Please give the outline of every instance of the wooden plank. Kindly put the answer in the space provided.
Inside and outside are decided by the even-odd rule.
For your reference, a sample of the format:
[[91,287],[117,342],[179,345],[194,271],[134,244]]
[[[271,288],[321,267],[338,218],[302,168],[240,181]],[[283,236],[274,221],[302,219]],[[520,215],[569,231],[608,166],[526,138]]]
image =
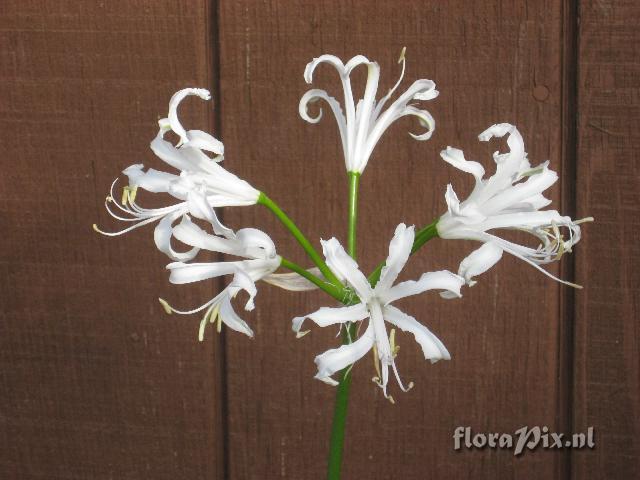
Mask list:
[[[132,163],[141,162],[160,167],[147,146],[157,131],[156,118],[166,113],[170,94],[185,86],[213,84],[209,40],[211,7],[208,1],[50,2],[39,0],[3,0],[0,22],[0,114],[3,173],[0,177],[0,221],[3,231],[0,258],[0,477],[8,479],[129,479],[222,478],[221,379],[217,340],[197,343],[198,319],[167,317],[156,300],[159,295],[189,306],[210,297],[213,287],[204,285],[181,289],[169,288],[164,266],[168,259],[154,249],[150,228],[115,239],[101,238],[90,229],[93,222],[114,229],[101,204],[116,173]],[[211,127],[211,106],[192,102],[182,108],[187,124]]]
[[586,1],[580,3],[578,118],[577,205],[579,216],[593,215],[597,222],[589,227],[576,257],[577,278],[585,278],[585,290],[576,295],[576,348],[573,428],[579,432],[591,426],[595,429],[596,449],[573,452],[573,479],[640,478],[640,336],[638,321],[639,250],[637,240],[640,179],[638,164],[640,145],[640,61],[638,54],[640,6],[638,2],[622,1],[610,2]]
[[[443,192],[448,181],[469,187],[469,183],[440,160],[438,153],[446,144],[464,148],[469,157],[489,163],[491,152],[503,146],[478,144],[475,136],[494,122],[511,121],[521,128],[533,163],[551,159],[556,170],[562,169],[562,67],[563,12],[561,2],[342,2],[259,2],[223,2],[220,13],[223,129],[228,166],[279,202],[314,241],[334,235],[346,241],[346,179],[336,128],[329,116],[316,126],[306,125],[297,115],[298,100],[308,87],[301,78],[305,64],[318,54],[332,53],[344,59],[361,53],[382,63],[381,92],[390,87],[399,74],[396,60],[402,46],[407,46],[408,64],[406,86],[415,78],[434,78],[442,94],[428,106],[438,121],[437,132],[429,143],[416,143],[405,133],[416,126],[407,120],[386,133],[363,176],[359,235],[363,268],[369,270],[384,256],[396,223],[425,224],[444,210]],[[434,330],[453,353],[453,362],[427,365],[411,338],[402,336],[399,365],[406,380],[415,380],[416,388],[407,395],[396,393],[397,406],[390,405],[372,384],[373,367],[367,359],[356,366],[348,424],[345,478],[551,478],[563,469],[563,455],[538,451],[516,459],[511,451],[454,452],[452,436],[455,427],[468,425],[478,432],[511,432],[525,425],[565,426],[565,409],[558,383],[560,286],[514,258],[506,258],[460,301],[446,302],[431,294],[401,305]],[[237,335],[227,335],[231,478],[323,478],[334,390],[314,379],[313,356],[337,344],[334,331],[315,329],[301,341],[295,341],[290,329],[290,318],[330,303],[321,294],[287,294],[265,286],[258,295],[256,312],[247,317],[258,333],[254,342]],[[453,270],[473,246],[464,242],[435,242],[412,261],[406,279],[443,266]],[[281,253],[303,261],[298,249],[266,211],[255,208],[230,210],[225,218],[237,226],[257,226],[272,234]],[[321,67],[316,76],[316,85],[340,97],[335,73]],[[559,185],[551,194],[559,199]]]

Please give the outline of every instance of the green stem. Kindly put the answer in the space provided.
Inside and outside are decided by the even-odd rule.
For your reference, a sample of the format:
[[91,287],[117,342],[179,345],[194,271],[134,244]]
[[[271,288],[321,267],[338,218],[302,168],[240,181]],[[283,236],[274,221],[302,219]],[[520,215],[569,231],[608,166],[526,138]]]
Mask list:
[[[415,236],[411,252],[412,256],[416,252],[426,243],[430,240],[438,236],[437,229],[438,218],[435,221],[418,231]],[[381,272],[386,262],[381,262],[369,276],[368,279],[371,286],[375,286],[380,278]]]
[[281,260],[281,266],[289,269],[297,273],[311,282],[337,300],[343,303],[346,302],[349,297],[348,291],[345,289],[332,284],[323,280],[305,269],[299,265],[282,257]]
[[270,210],[292,234],[305,251],[309,256],[313,262],[320,270],[325,278],[335,285],[343,288],[343,285],[328,267],[322,258],[317,252],[309,241],[294,223],[274,201],[261,192],[259,197],[257,203],[264,206]]
[[[347,366],[340,374],[340,380],[337,389],[331,435],[327,479],[332,480],[340,480],[348,404],[351,381],[351,366]],[[347,249],[350,256],[356,259],[356,235],[358,202],[359,172],[348,172],[349,184],[348,231],[348,242]],[[356,329],[354,324],[348,323],[343,331],[342,345],[353,343],[356,335]]]
[[354,259],[356,259],[356,231],[357,223],[358,201],[358,191],[360,174],[356,172],[348,172],[349,184],[349,189],[348,234],[348,254]]

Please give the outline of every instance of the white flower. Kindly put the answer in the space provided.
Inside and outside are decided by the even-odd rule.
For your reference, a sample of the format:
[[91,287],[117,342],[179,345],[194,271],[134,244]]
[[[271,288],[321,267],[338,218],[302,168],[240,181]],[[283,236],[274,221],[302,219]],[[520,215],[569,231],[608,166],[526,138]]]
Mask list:
[[[103,232],[94,225],[95,230],[106,235],[113,236],[122,234],[147,224],[160,220],[155,230],[154,237],[158,248],[174,260],[187,261],[195,256],[197,249],[184,254],[175,254],[169,242],[173,223],[186,213],[210,222],[217,234],[232,237],[234,233],[219,222],[213,207],[252,205],[256,203],[261,192],[219,165],[223,158],[224,145],[212,136],[200,130],[186,130],[178,120],[177,109],[180,102],[189,95],[194,95],[206,100],[210,99],[210,93],[204,89],[187,88],[175,93],[170,101],[168,117],[159,121],[159,133],[149,146],[161,160],[178,170],[178,175],[149,168],[145,172],[143,164],[133,164],[122,172],[129,178],[129,186],[124,188],[121,205],[114,200],[114,187],[117,180],[113,182],[110,193],[105,204],[109,213],[116,219],[133,223],[131,227],[117,232]],[[138,188],[155,193],[166,193],[180,201],[166,207],[147,209],[135,202]],[[168,131],[173,131],[180,139],[176,146],[163,139]],[[214,158],[209,157],[205,152],[214,153]]]
[[[339,103],[335,98],[329,96],[325,90],[312,89],[305,93],[300,101],[299,112],[303,119],[311,123],[318,123],[322,116],[322,109],[316,117],[310,116],[307,109],[309,103],[323,100],[327,102],[336,119],[341,137],[347,171],[362,173],[375,146],[386,129],[395,121],[403,116],[410,115],[417,117],[421,125],[428,129],[425,133],[418,135],[410,134],[416,140],[426,140],[430,138],[435,127],[435,121],[428,111],[419,109],[409,103],[413,101],[430,100],[439,95],[434,82],[426,79],[417,80],[382,113],[383,107],[402,81],[405,69],[404,48],[398,62],[402,64],[402,72],[398,81],[380,101],[376,102],[380,69],[378,64],[361,55],[352,58],[345,64],[338,58],[332,55],[323,55],[315,59],[306,66],[304,76],[306,83],[312,83],[314,70],[320,63],[329,63],[338,71],[344,92],[344,107],[346,111],[346,118]],[[353,97],[350,74],[358,65],[367,65],[368,73],[364,96],[356,105]]]
[[352,343],[328,351],[316,357],[315,362],[318,368],[316,378],[333,385],[337,384],[332,375],[357,361],[373,348],[375,357],[381,366],[381,372],[375,380],[387,395],[388,371],[391,366],[402,391],[407,391],[400,379],[394,360],[397,350],[394,344],[394,329],[388,337],[385,321],[413,335],[422,348],[425,358],[435,362],[441,359],[450,359],[449,353],[440,340],[417,320],[390,304],[396,300],[432,289],[445,290],[456,296],[460,296],[460,288],[464,283],[464,279],[448,271],[429,272],[424,274],[416,281],[406,281],[392,286],[409,257],[414,239],[414,228],[399,224],[389,247],[389,254],[377,285],[373,289],[354,261],[335,238],[322,242],[323,250],[329,268],[354,290],[361,302],[355,305],[336,308],[324,307],[313,313],[293,319],[293,330],[300,336],[306,334],[301,329],[304,321],[307,317],[321,327],[369,319],[368,326],[362,335]]
[[[567,216],[562,216],[555,210],[540,210],[552,202],[541,193],[557,181],[557,174],[548,168],[548,161],[532,168],[527,158],[522,137],[515,126],[504,123],[494,125],[479,135],[480,141],[487,141],[494,137],[509,135],[507,141],[510,151],[506,153],[495,152],[493,156],[496,166],[496,173],[488,179],[483,179],[485,172],[481,164],[466,160],[462,151],[449,147],[441,152],[442,158],[451,165],[474,176],[476,185],[468,198],[461,202],[449,183],[445,197],[448,210],[439,220],[437,226],[438,236],[447,239],[468,239],[483,242],[483,246],[464,259],[460,266],[459,274],[464,276],[469,285],[474,285],[473,276],[483,273],[498,262],[505,251],[525,261],[552,278],[566,284],[577,287],[578,286],[559,279],[539,266],[557,260],[580,240],[580,230],[579,223],[594,220],[590,217],[576,222]],[[489,232],[498,229],[508,229],[526,232],[536,237],[540,243],[536,249],[509,241]],[[568,239],[564,238],[561,228],[567,229]]]
[[210,234],[206,232],[185,215],[180,223],[173,228],[173,237],[197,251],[203,249],[239,257],[243,260],[205,263],[195,263],[173,262],[166,266],[170,273],[169,282],[176,284],[183,284],[201,281],[227,275],[233,275],[233,279],[224,290],[207,302],[193,310],[183,311],[173,309],[165,300],[159,299],[168,313],[189,314],[205,310],[200,327],[199,337],[202,342],[205,326],[209,323],[217,323],[219,332],[222,322],[234,330],[253,337],[253,332],[246,322],[237,315],[231,304],[231,300],[243,289],[249,296],[244,309],[249,311],[254,309],[254,299],[257,293],[256,282],[270,275],[280,266],[281,257],[276,254],[275,246],[269,236],[260,230],[248,228],[238,230],[231,239]]

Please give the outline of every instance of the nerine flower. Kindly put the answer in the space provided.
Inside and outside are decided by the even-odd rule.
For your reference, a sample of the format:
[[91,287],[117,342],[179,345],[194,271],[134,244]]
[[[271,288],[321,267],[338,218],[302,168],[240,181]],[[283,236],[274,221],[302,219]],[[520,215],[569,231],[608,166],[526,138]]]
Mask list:
[[[207,89],[187,88],[177,92],[170,100],[168,117],[159,121],[159,132],[150,145],[153,152],[168,165],[176,169],[180,173],[170,173],[149,168],[145,170],[143,164],[133,164],[122,172],[129,178],[129,185],[123,189],[121,206],[114,199],[114,189],[117,179],[113,183],[105,204],[108,212],[116,219],[133,223],[130,227],[117,232],[104,232],[93,226],[98,232],[111,236],[120,235],[147,224],[159,221],[153,234],[157,247],[174,260],[187,261],[197,254],[198,248],[179,254],[172,249],[170,242],[174,222],[187,213],[211,223],[216,234],[232,238],[233,231],[224,226],[217,218],[214,207],[251,205],[256,203],[260,193],[248,183],[225,169],[219,164],[223,159],[224,148],[222,143],[209,134],[199,130],[186,130],[179,121],[177,109],[183,99],[192,94],[207,101],[211,98]],[[180,201],[162,208],[144,208],[135,201],[138,188],[155,193],[166,193]],[[175,146],[163,138],[170,130],[180,138]]]
[[231,282],[216,296],[197,308],[187,311],[176,310],[161,298],[160,302],[168,313],[191,314],[205,310],[200,327],[199,338],[202,342],[205,328],[208,323],[216,323],[219,332],[223,323],[233,330],[253,336],[253,332],[246,322],[237,315],[233,308],[231,301],[242,289],[249,295],[244,309],[249,311],[254,309],[254,299],[257,293],[256,282],[270,275],[280,266],[281,258],[276,252],[275,245],[267,234],[254,228],[239,229],[231,238],[210,234],[191,221],[186,214],[180,223],[173,228],[173,237],[197,251],[202,249],[218,253],[228,254],[240,258],[240,260],[219,262],[197,263],[173,262],[166,266],[170,273],[169,281],[174,284],[186,284],[229,275],[233,276]]
[[[493,157],[496,164],[496,173],[489,178],[483,179],[485,171],[480,163],[466,160],[462,151],[449,147],[441,152],[442,158],[451,165],[474,176],[475,186],[467,199],[461,202],[449,183],[445,197],[448,210],[438,221],[437,230],[440,237],[447,239],[466,239],[479,241],[485,244],[462,261],[458,273],[464,277],[469,285],[474,285],[473,277],[486,271],[498,262],[505,251],[525,261],[552,278],[568,285],[578,286],[557,278],[540,266],[557,260],[580,240],[581,233],[579,224],[592,218],[575,221],[569,217],[560,215],[557,210],[540,210],[550,204],[551,200],[544,197],[543,192],[557,181],[558,175],[548,168],[548,161],[533,168],[529,163],[522,138],[515,126],[507,123],[495,124],[479,135],[479,140],[487,141],[494,137],[508,136],[507,143],[510,151],[506,153],[494,152]],[[539,245],[535,248],[519,244],[502,238],[492,231],[507,229],[527,232],[537,238]]]
[[311,314],[293,319],[293,330],[300,336],[306,333],[301,330],[304,321],[308,318],[321,327],[358,322],[369,319],[366,329],[353,343],[329,350],[314,359],[318,369],[316,378],[333,385],[337,384],[332,375],[360,359],[373,348],[377,367],[380,371],[379,376],[373,379],[383,390],[388,399],[387,386],[390,366],[401,389],[407,391],[400,378],[395,364],[396,348],[394,344],[394,330],[388,335],[385,322],[412,334],[422,349],[424,356],[433,363],[441,359],[450,359],[450,355],[443,343],[426,327],[391,304],[396,300],[434,289],[447,291],[453,296],[460,296],[460,288],[464,283],[464,279],[448,271],[427,272],[416,281],[406,281],[393,285],[409,257],[414,239],[414,228],[399,224],[389,247],[389,253],[378,283],[372,288],[356,263],[335,238],[321,242],[328,267],[354,290],[361,303],[344,307],[324,307]]
[[[399,118],[409,115],[417,117],[420,124],[428,130],[420,135],[409,133],[415,140],[426,140],[430,138],[435,127],[435,121],[429,112],[418,108],[409,102],[434,99],[438,94],[433,81],[424,79],[417,80],[383,112],[384,107],[403,79],[405,68],[404,48],[398,62],[402,64],[402,71],[399,79],[384,97],[376,101],[380,69],[378,63],[370,61],[362,55],[355,56],[345,64],[334,55],[323,55],[315,59],[306,66],[304,77],[307,83],[312,83],[314,71],[319,64],[328,63],[338,71],[344,92],[344,114],[339,102],[324,90],[312,89],[305,93],[300,101],[299,112],[303,119],[311,123],[318,123],[322,116],[322,109],[316,117],[310,116],[307,109],[309,104],[321,100],[327,102],[337,122],[342,143],[347,171],[362,173],[375,146],[387,128]],[[351,72],[360,65],[366,65],[368,72],[364,96],[356,105],[354,101],[350,77]]]
[[[283,289],[293,291],[306,291],[319,288],[296,273],[274,274],[280,265],[281,257],[277,255],[274,243],[267,234],[257,229],[249,228],[240,229],[230,237],[209,234],[193,222],[188,215],[184,215],[180,223],[172,228],[172,236],[196,252],[203,250],[230,255],[242,259],[235,261],[200,263],[173,262],[166,267],[170,272],[170,282],[176,284],[192,283],[222,276],[233,275],[232,280],[219,294],[199,307],[186,311],[177,310],[169,305],[163,298],[159,300],[167,313],[192,314],[205,310],[200,326],[199,338],[202,342],[205,328],[208,323],[216,323],[219,332],[223,323],[233,330],[253,336],[251,328],[234,310],[231,301],[243,290],[249,295],[244,309],[250,311],[254,309],[254,299],[257,294],[256,282],[261,280]],[[319,275],[318,269],[309,269],[313,273]]]

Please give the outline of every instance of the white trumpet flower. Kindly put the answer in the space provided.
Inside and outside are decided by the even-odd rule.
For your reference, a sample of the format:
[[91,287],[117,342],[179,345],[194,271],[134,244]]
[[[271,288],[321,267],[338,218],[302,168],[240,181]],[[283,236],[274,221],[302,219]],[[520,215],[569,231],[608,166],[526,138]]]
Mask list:
[[[386,103],[402,81],[405,70],[405,49],[403,49],[399,61],[402,65],[400,78],[384,97],[376,102],[380,69],[378,63],[370,61],[362,55],[355,56],[345,64],[338,58],[332,55],[323,55],[315,59],[306,66],[304,74],[305,81],[311,85],[316,67],[323,62],[333,66],[339,74],[344,92],[344,102],[345,116],[339,102],[324,90],[312,89],[306,92],[300,100],[299,111],[302,118],[310,123],[318,123],[322,116],[322,109],[316,117],[308,115],[308,104],[321,100],[327,102],[337,122],[342,143],[347,171],[351,172],[362,173],[375,146],[388,127],[399,118],[408,115],[417,117],[421,125],[428,130],[423,134],[409,134],[417,140],[426,140],[430,138],[435,128],[435,121],[429,112],[416,107],[409,102],[435,99],[438,94],[433,81],[424,79],[417,80],[383,112]],[[351,72],[360,65],[367,65],[368,73],[364,96],[356,105],[354,101],[350,77]]]
[[[558,260],[580,240],[581,233],[579,223],[594,220],[590,218],[575,221],[567,216],[562,216],[555,210],[540,210],[550,204],[551,200],[544,197],[543,192],[557,181],[558,175],[548,168],[549,161],[532,168],[527,158],[522,137],[514,125],[506,123],[494,125],[479,135],[479,140],[487,141],[494,137],[508,136],[507,143],[510,151],[506,153],[495,152],[493,158],[496,164],[496,172],[491,178],[483,179],[485,171],[480,163],[466,160],[462,151],[449,147],[441,152],[442,158],[451,165],[474,176],[475,186],[467,199],[461,202],[449,183],[445,197],[448,210],[439,220],[437,226],[438,235],[445,239],[466,239],[484,242],[483,246],[464,259],[460,266],[459,274],[464,276],[469,286],[474,284],[472,277],[486,271],[499,261],[505,251],[525,261],[555,280],[575,287],[579,286],[557,278],[539,266]],[[541,242],[536,249],[506,240],[490,231],[508,229],[526,232],[536,237]],[[563,235],[562,228],[568,233],[568,239]]]
[[233,330],[241,332],[252,337],[253,332],[247,323],[238,316],[232,307],[231,300],[243,289],[249,296],[244,309],[249,311],[254,309],[254,299],[257,293],[256,282],[269,276],[280,266],[281,257],[277,255],[275,246],[269,236],[260,230],[250,228],[240,229],[230,238],[209,234],[193,222],[186,214],[180,223],[173,228],[173,237],[197,251],[202,249],[220,253],[227,254],[242,258],[243,260],[205,263],[196,263],[174,262],[166,266],[170,273],[169,281],[174,284],[187,284],[233,274],[233,279],[222,292],[199,307],[188,311],[175,310],[163,299],[159,300],[168,313],[191,314],[205,310],[200,326],[199,338],[202,342],[205,328],[208,323],[217,323],[218,332],[223,323]]
[[[113,183],[105,204],[108,212],[116,219],[134,223],[129,228],[116,232],[105,232],[93,226],[98,232],[111,236],[120,235],[158,220],[154,235],[157,247],[175,261],[187,261],[195,256],[197,249],[180,256],[173,251],[169,243],[173,223],[187,213],[211,223],[216,234],[232,237],[234,233],[222,224],[215,215],[214,207],[253,205],[257,202],[260,192],[218,164],[223,160],[224,145],[208,133],[198,130],[185,130],[178,118],[177,108],[183,99],[191,94],[208,101],[211,97],[206,89],[187,88],[179,91],[170,100],[168,117],[159,121],[159,133],[150,145],[153,152],[163,161],[179,171],[178,175],[149,168],[145,172],[143,164],[133,164],[122,172],[129,178],[129,185],[123,189],[122,206],[114,200],[114,189],[117,179]],[[156,193],[166,193],[180,201],[166,207],[149,209],[140,206],[135,200],[138,189]],[[176,146],[163,139],[165,134],[172,130],[180,139]],[[213,153],[212,157],[203,152]]]
[[352,343],[330,350],[316,357],[315,362],[318,368],[316,378],[333,385],[337,384],[332,375],[360,359],[373,348],[379,376],[373,379],[383,390],[386,397],[392,399],[386,394],[390,366],[401,389],[407,391],[400,378],[395,363],[396,350],[393,329],[388,336],[385,322],[412,334],[422,349],[424,356],[433,363],[441,359],[450,359],[450,355],[443,343],[426,327],[390,304],[396,300],[434,289],[447,291],[452,296],[460,296],[460,289],[464,283],[463,278],[448,271],[427,272],[416,281],[406,281],[393,285],[409,257],[414,239],[414,228],[399,224],[389,247],[389,254],[377,285],[373,289],[356,263],[335,238],[321,242],[328,267],[354,290],[361,303],[349,306],[336,308],[324,307],[311,314],[293,319],[293,330],[300,336],[306,334],[301,329],[306,318],[310,319],[320,326],[341,325],[369,319],[368,325],[363,334]]

